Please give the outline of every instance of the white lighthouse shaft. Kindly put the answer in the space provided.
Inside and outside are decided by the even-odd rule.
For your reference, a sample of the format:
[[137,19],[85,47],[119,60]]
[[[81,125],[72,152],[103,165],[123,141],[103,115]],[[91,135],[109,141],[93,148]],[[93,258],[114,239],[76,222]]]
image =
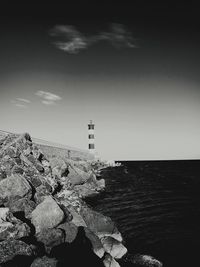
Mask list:
[[88,148],[90,153],[95,154],[95,139],[94,128],[94,124],[91,120],[90,123],[88,125]]

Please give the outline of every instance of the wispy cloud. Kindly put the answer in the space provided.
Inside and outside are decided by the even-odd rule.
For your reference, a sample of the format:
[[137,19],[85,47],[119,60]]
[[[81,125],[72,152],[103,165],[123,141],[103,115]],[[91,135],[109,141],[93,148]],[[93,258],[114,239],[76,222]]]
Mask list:
[[77,53],[79,50],[87,48],[88,44],[88,39],[82,34],[73,26],[67,25],[57,25],[51,30],[50,31],[50,35],[53,36],[54,36],[65,39],[62,41],[57,41],[54,43],[56,46],[58,48],[66,52],[71,53]]
[[135,39],[130,31],[129,32],[123,24],[112,23],[109,27],[108,31],[100,32],[95,35],[87,36],[77,30],[74,26],[68,25],[57,25],[50,30],[50,36],[56,37],[60,39],[59,41],[55,41],[54,44],[57,48],[71,54],[77,54],[81,50],[86,49],[90,46],[100,41],[106,41],[115,47],[120,48],[124,47],[129,48],[133,48],[137,47],[136,43],[136,39]]
[[38,91],[34,94],[37,96],[41,98],[41,102],[46,105],[54,105],[56,102],[57,101],[61,100],[62,98],[59,96],[55,94],[45,91]]
[[22,102],[26,103],[30,103],[31,101],[27,99],[21,98],[16,98],[16,100]]
[[23,98],[17,98],[14,100],[9,101],[14,105],[19,108],[27,108],[29,103],[31,103],[31,101],[27,99]]

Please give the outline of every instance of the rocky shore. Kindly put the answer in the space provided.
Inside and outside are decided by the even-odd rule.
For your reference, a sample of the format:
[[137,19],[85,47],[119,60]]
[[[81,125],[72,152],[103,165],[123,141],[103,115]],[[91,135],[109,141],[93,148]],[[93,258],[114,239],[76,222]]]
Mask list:
[[88,197],[94,197],[104,189],[106,182],[102,179],[98,180],[91,162],[68,159],[64,160],[56,157],[49,157],[43,153],[37,145],[33,143],[29,134],[26,133],[21,136],[10,134],[3,137],[0,141],[0,266],[10,267],[69,266],[80,266],[80,261],[83,266],[104,266],[108,267],[129,266],[163,266],[160,262],[148,256],[136,255],[132,257],[128,253],[126,247],[124,246],[122,237],[115,224],[111,219],[91,209],[86,203],[84,199]]

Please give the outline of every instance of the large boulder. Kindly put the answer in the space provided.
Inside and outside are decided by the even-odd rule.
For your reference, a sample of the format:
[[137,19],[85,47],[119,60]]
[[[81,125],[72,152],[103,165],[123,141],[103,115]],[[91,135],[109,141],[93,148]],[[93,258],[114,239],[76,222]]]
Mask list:
[[105,236],[107,237],[102,237],[101,240],[103,247],[107,253],[109,253],[113,258],[118,259],[122,258],[127,252],[127,250],[125,246],[120,242],[113,238],[109,236]]
[[30,230],[29,226],[16,218],[10,212],[8,208],[0,208],[0,240],[15,239],[19,239],[23,237],[27,236],[30,234]]
[[92,173],[84,184],[78,185],[76,185],[73,187],[74,191],[78,193],[79,197],[84,199],[85,198],[89,197],[93,197],[99,194],[99,192],[103,191],[105,188],[105,179],[97,180],[95,174]]
[[27,181],[24,177],[18,174],[14,174],[9,177],[0,181],[0,205],[4,203],[5,202],[7,202],[12,199],[19,199],[25,197],[29,198],[30,199],[32,195],[32,191],[31,187]]
[[62,222],[64,218],[64,214],[63,212],[54,199],[50,196],[46,196],[44,200],[35,208],[31,214],[31,220],[32,222],[35,227],[37,233],[45,229],[50,229],[55,227]]
[[90,173],[85,172],[82,170],[74,166],[70,165],[68,168],[69,174],[67,176],[67,180],[71,185],[71,187],[74,187],[76,185],[80,185],[85,183],[89,178],[90,177]]
[[110,236],[111,236],[120,242],[122,241],[122,237],[114,223],[109,217],[105,216],[100,213],[90,209],[90,208],[85,205],[83,205],[80,210],[80,214],[85,222],[87,227],[99,237]]
[[57,265],[57,260],[53,258],[49,258],[46,256],[41,257],[43,258],[37,258],[32,262],[31,267],[56,267]]
[[11,260],[16,256],[31,256],[33,255],[33,251],[31,247],[29,245],[22,241],[18,240],[7,240],[0,242],[0,264]]

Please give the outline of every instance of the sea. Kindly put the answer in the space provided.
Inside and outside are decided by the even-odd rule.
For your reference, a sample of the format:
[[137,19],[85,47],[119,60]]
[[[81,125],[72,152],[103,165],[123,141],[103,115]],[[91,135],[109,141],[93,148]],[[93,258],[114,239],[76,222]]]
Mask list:
[[115,222],[124,239],[125,244],[129,251],[132,255],[139,254],[151,255],[162,262],[164,267],[189,267],[200,266],[200,160],[173,160],[171,161],[118,161],[122,166],[105,168],[101,172],[101,178],[104,178],[106,182],[106,189],[99,197],[88,202],[94,209],[112,218]]

